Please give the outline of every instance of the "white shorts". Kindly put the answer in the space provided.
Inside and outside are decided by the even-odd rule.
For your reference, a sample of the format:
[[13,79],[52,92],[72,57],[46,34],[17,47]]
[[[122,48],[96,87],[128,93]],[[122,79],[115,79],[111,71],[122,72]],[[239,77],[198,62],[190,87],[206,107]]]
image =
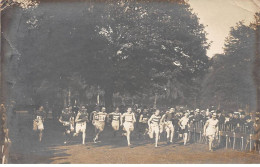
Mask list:
[[40,120],[36,121],[38,120],[34,120],[33,123],[33,130],[35,131],[40,130],[44,130],[44,126],[42,121]]
[[95,125],[94,123],[95,128],[99,130],[99,131],[103,131],[105,126],[105,122],[103,121],[95,121]]
[[162,133],[166,130],[166,124],[163,123],[159,125],[159,132]]
[[83,134],[86,130],[86,122],[77,122],[76,125],[76,133],[83,132]]
[[157,136],[160,132],[160,129],[159,125],[150,125],[150,128],[148,133],[150,138],[154,138],[153,137],[154,132]]
[[119,121],[112,121],[111,125],[113,129],[113,130],[118,131],[120,126],[119,123]]
[[216,132],[217,132],[215,128],[207,128],[206,131],[206,136],[210,136],[215,137],[216,136]]
[[174,131],[174,127],[171,121],[167,121],[169,122],[165,122],[165,128],[166,132],[169,131]]
[[124,122],[123,126],[124,126],[125,131],[133,131],[134,129],[134,123],[132,122]]

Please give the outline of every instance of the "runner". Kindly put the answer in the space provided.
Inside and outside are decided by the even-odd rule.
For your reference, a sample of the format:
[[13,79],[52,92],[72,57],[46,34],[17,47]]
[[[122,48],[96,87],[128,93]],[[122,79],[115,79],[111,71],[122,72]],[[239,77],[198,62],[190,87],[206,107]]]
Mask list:
[[94,119],[95,132],[95,136],[93,140],[95,144],[96,142],[97,144],[97,141],[99,138],[100,133],[103,132],[103,131],[105,127],[105,121],[108,120],[107,117],[106,108],[104,107],[102,107],[101,111],[96,113],[96,114],[93,115],[95,120]]
[[83,146],[85,144],[86,132],[86,126],[88,121],[89,123],[87,109],[86,110],[85,106],[82,106],[80,110],[78,112],[76,116],[75,122],[76,124],[76,133],[75,131],[74,136],[78,136],[79,133],[82,132],[82,142]]
[[139,135],[143,136],[144,139],[149,130],[148,126],[148,122],[150,115],[147,109],[145,108],[140,116],[138,129],[141,134]]
[[218,134],[218,124],[217,115],[218,114],[214,113],[212,114],[212,118],[207,121],[206,122],[205,126],[204,127],[204,135],[208,137],[209,141],[209,151],[213,151],[212,146],[213,141],[218,137],[217,132]]
[[71,134],[74,130],[74,118],[72,112],[70,112],[68,108],[65,108],[65,110],[63,110],[61,115],[59,119],[59,122],[61,122],[65,128],[64,135],[65,133],[65,139],[64,144],[67,144],[70,140],[72,136],[71,135]]
[[43,133],[44,127],[44,121],[46,117],[46,112],[44,110],[43,106],[40,106],[38,110],[36,111],[34,115],[33,126],[33,130],[38,133],[39,133],[39,142],[43,141],[42,140]]
[[119,111],[119,107],[117,107],[115,111],[109,114],[109,118],[111,115],[112,119],[111,125],[114,131],[113,136],[116,136],[116,134],[119,130],[120,126],[120,122],[121,114]]
[[127,108],[127,112],[122,115],[121,120],[121,127],[123,124],[124,130],[125,132],[126,130],[125,136],[126,134],[128,145],[129,146],[131,146],[130,137],[131,139],[131,133],[134,129],[134,124],[136,121],[134,113],[133,114],[132,109],[133,108],[129,107]]
[[161,122],[160,110],[157,109],[153,115],[152,115],[148,121],[149,131],[149,135],[151,139],[154,137],[154,133],[155,135],[155,147],[158,147],[158,142],[159,138],[160,130],[159,126]]
[[167,143],[170,144],[168,143],[173,143],[174,131],[174,127],[172,122],[174,117],[174,115],[173,115],[175,110],[176,109],[172,108],[162,116],[162,120],[161,121],[164,125],[165,123],[165,128],[167,135]]
[[178,123],[180,127],[180,133],[182,133],[184,144],[185,145],[187,144],[188,136],[189,119],[189,114],[187,111],[181,119],[180,119]]

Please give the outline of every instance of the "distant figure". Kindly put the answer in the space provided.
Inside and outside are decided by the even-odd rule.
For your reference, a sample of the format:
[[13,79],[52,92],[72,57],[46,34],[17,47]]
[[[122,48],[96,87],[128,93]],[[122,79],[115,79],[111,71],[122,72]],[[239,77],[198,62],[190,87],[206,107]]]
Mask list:
[[133,108],[129,107],[127,108],[127,112],[122,115],[121,120],[121,126],[125,127],[124,128],[124,131],[126,131],[125,136],[126,134],[128,146],[131,146],[131,132],[133,132],[134,128],[134,124],[136,121],[135,115],[132,111],[132,109]]
[[154,137],[154,133],[155,135],[155,147],[158,147],[158,142],[159,138],[160,130],[159,126],[161,122],[160,110],[157,109],[153,115],[152,115],[148,121],[149,131],[149,135],[151,139]]
[[39,133],[39,140],[41,143],[43,134],[44,126],[44,121],[46,117],[46,112],[44,110],[43,106],[40,106],[38,110],[34,113],[33,128],[34,131]]
[[76,131],[74,135],[74,136],[78,136],[79,133],[82,132],[82,144],[85,144],[86,132],[87,121],[88,122],[89,122],[88,117],[87,108],[86,110],[85,106],[82,106],[80,110],[78,110],[78,113],[77,113],[75,121],[76,125]]
[[218,137],[217,132],[218,134],[218,123],[219,121],[217,119],[217,115],[218,114],[214,113],[212,114],[212,118],[206,121],[204,128],[204,135],[208,137],[209,141],[209,151],[213,151],[212,146],[214,140]]

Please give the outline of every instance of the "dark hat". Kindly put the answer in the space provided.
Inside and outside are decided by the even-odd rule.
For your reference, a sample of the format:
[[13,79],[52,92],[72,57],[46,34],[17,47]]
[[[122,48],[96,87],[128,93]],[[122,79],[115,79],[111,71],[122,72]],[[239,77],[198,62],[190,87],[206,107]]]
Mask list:
[[222,112],[219,110],[216,111],[217,115],[218,114]]
[[251,116],[247,115],[245,118],[245,120],[251,119]]
[[245,115],[245,112],[244,111],[239,114],[244,115]]

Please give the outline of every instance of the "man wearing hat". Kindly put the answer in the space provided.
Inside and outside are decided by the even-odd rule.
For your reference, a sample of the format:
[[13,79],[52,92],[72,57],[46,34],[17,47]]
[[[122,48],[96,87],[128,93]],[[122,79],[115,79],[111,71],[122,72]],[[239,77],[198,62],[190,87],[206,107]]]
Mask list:
[[75,122],[76,124],[76,133],[73,135],[76,136],[81,132],[82,132],[82,144],[85,144],[86,132],[86,128],[87,122],[89,121],[88,118],[87,108],[86,110],[85,106],[82,106],[80,110],[79,110],[77,115],[76,116]]
[[209,143],[209,151],[213,151],[212,146],[213,142],[218,135],[217,136],[218,132],[218,124],[217,115],[218,114],[214,113],[212,114],[212,118],[207,121],[206,122],[204,128],[204,135],[208,137]]
[[223,130],[225,128],[223,127],[225,122],[225,117],[223,116],[221,111],[219,110],[216,111],[217,117],[218,121],[219,119],[219,123],[220,127],[219,125],[220,130]]
[[238,132],[240,131],[240,128],[242,124],[242,122],[239,117],[240,117],[239,114],[239,112],[234,112],[234,118],[230,121],[232,122],[230,122],[233,128],[232,129],[233,131]]

